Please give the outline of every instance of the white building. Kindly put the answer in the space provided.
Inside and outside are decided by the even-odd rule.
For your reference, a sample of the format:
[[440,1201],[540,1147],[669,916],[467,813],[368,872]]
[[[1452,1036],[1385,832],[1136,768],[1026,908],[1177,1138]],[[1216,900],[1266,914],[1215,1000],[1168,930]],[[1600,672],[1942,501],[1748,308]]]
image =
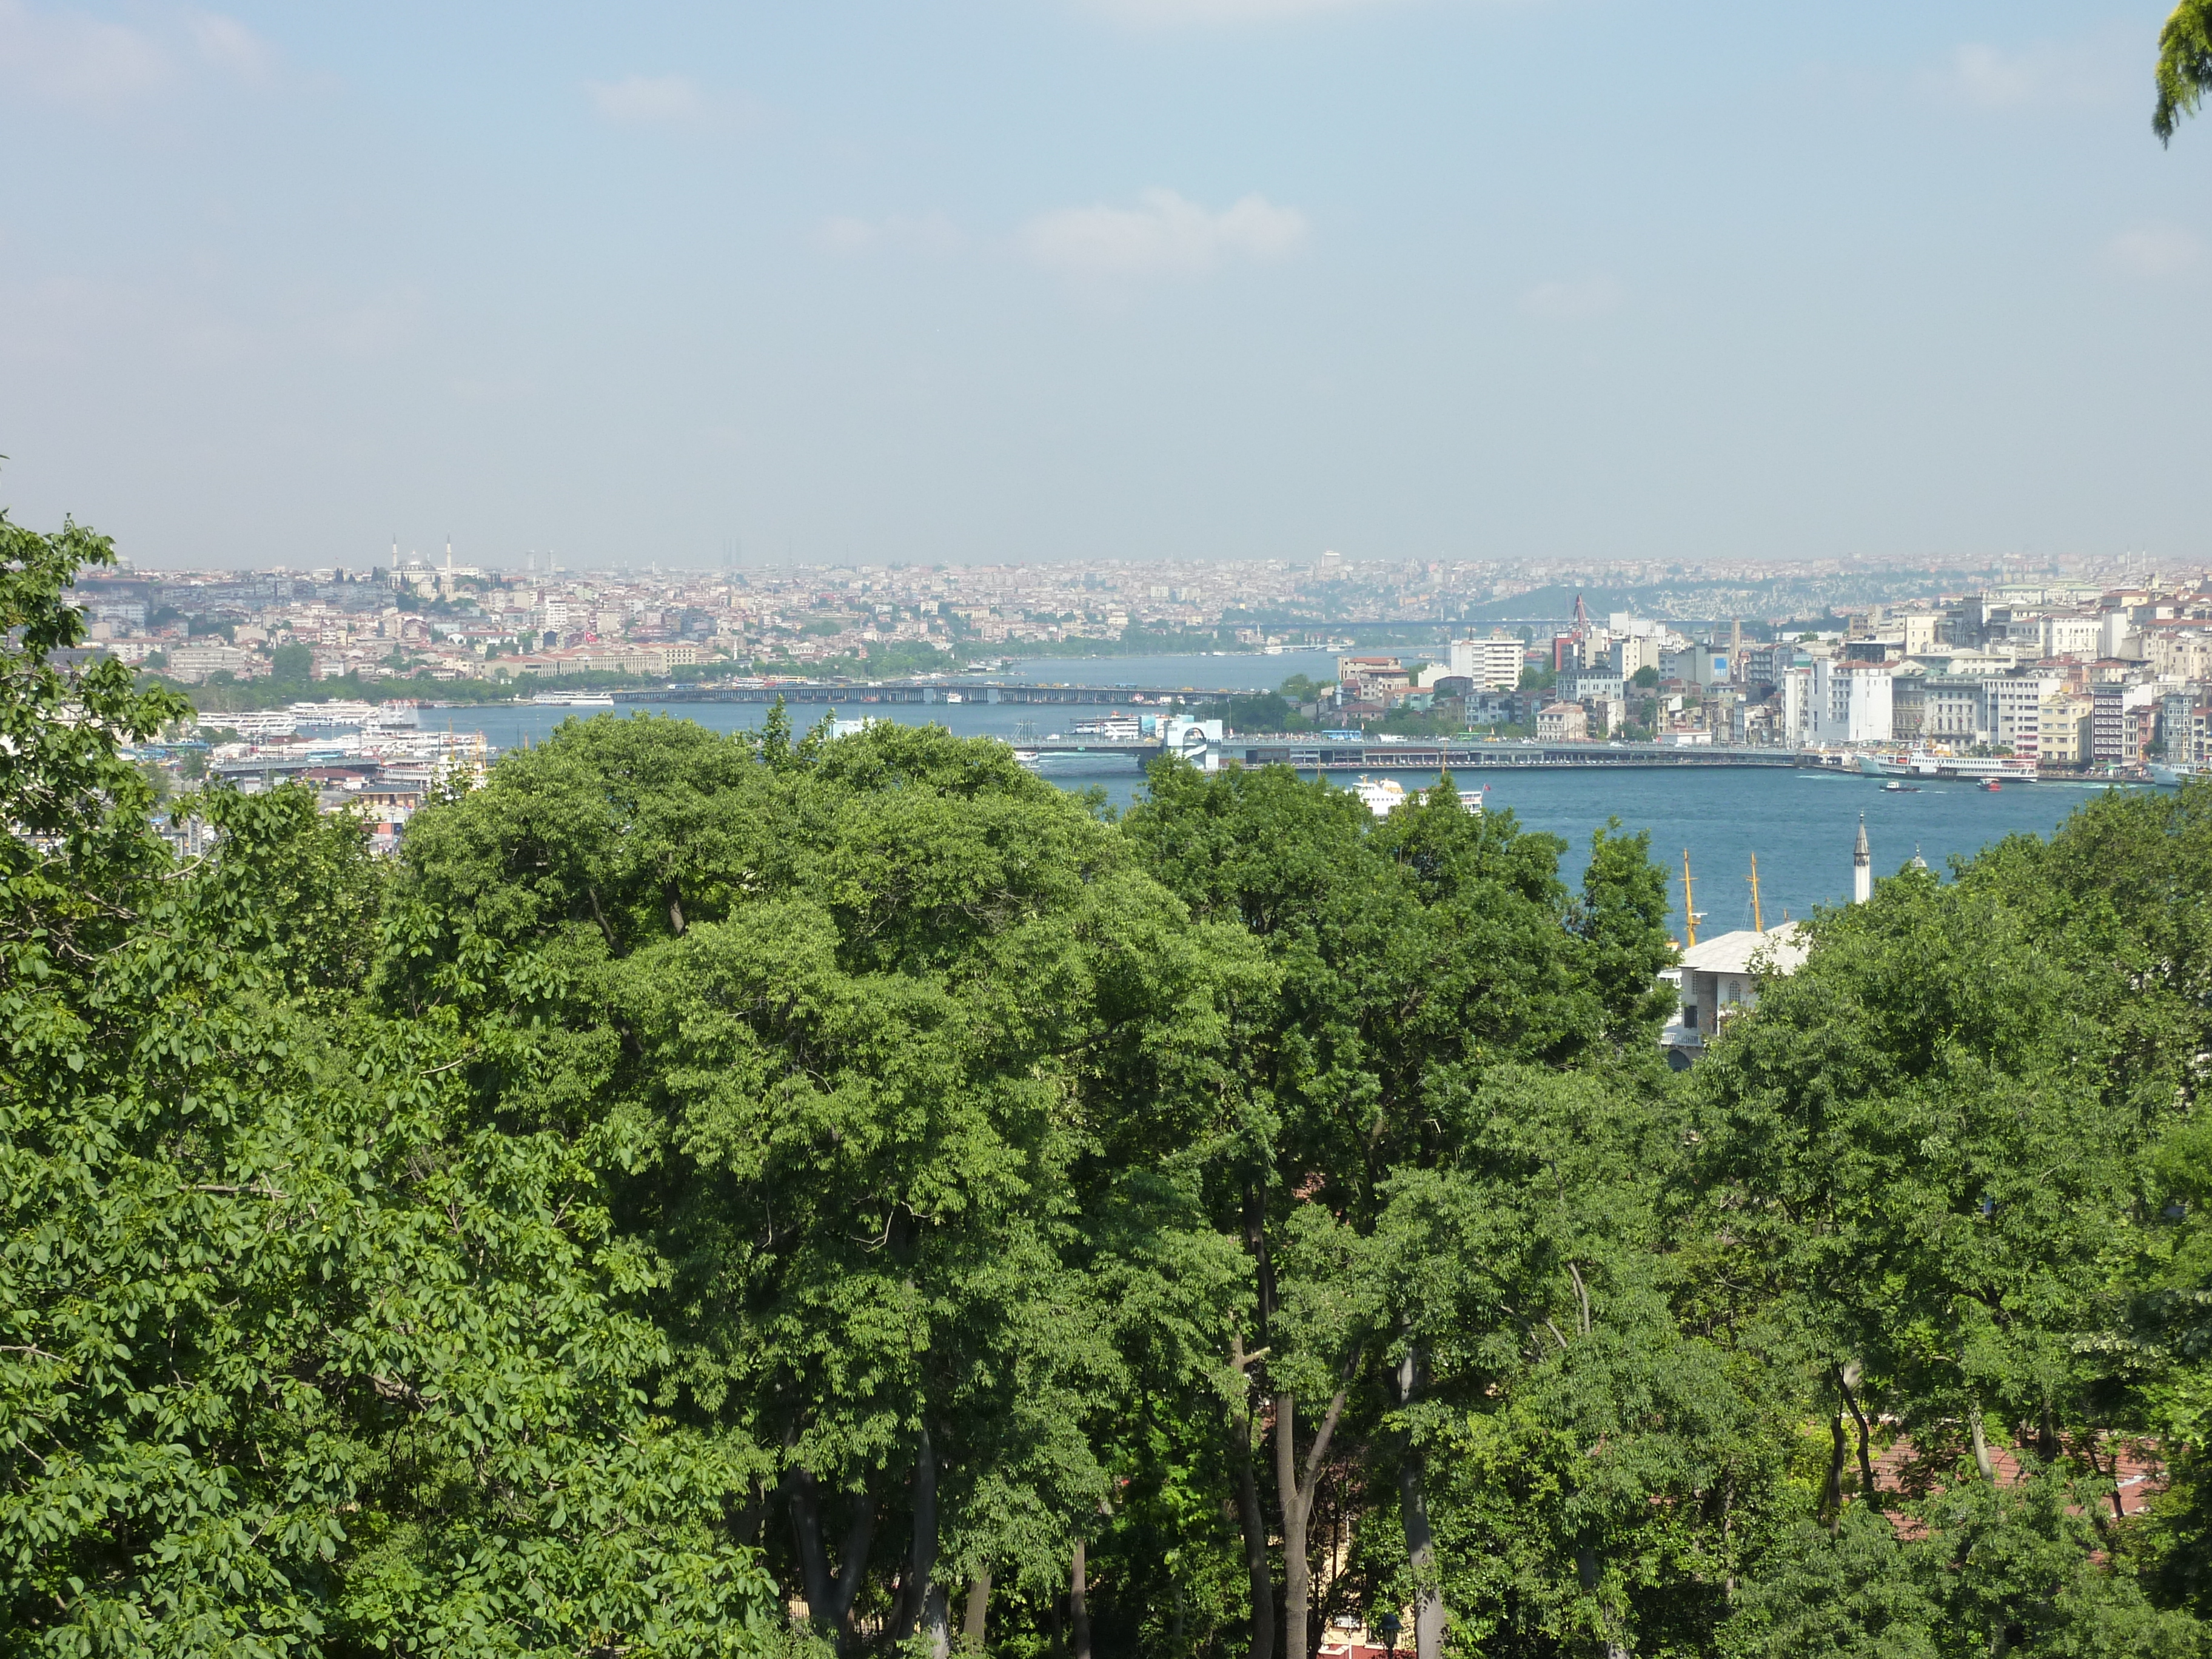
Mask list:
[[1809,738],[1819,744],[1846,744],[1887,742],[1893,738],[1893,674],[1887,665],[1841,662],[1831,658],[1819,658],[1812,666]]
[[1662,977],[1674,981],[1680,995],[1675,1018],[1660,1032],[1670,1066],[1685,1070],[1701,1053],[1727,1020],[1757,1006],[1759,981],[1765,973],[1788,975],[1802,963],[1811,948],[1800,923],[1791,921],[1762,933],[1748,929],[1717,935],[1683,950],[1679,967],[1666,970]]
[[242,648],[220,643],[178,645],[168,651],[168,673],[180,682],[198,683],[216,672],[228,672],[241,678],[249,674],[254,665],[252,653]]
[[2100,626],[2095,616],[2052,615],[2040,617],[2040,650],[2045,658],[2087,656],[2096,653],[2100,643]]
[[1518,686],[1523,665],[1524,647],[1518,639],[1494,636],[1487,639],[1452,641],[1449,649],[1449,670],[1451,676],[1470,678],[1475,690],[1511,690]]
[[1984,744],[2009,747],[2015,754],[2033,757],[2039,754],[2044,704],[2057,695],[2064,682],[2056,674],[1929,675],[1924,683],[1922,738],[1955,749]]

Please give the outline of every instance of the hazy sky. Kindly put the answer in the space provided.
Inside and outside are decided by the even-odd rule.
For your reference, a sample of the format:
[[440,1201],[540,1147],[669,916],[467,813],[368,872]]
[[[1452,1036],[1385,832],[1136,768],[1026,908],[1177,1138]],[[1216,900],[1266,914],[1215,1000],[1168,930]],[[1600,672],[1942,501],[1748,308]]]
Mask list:
[[0,503],[41,527],[72,511],[145,562],[361,563],[453,538],[465,559],[714,562],[736,541],[748,562],[1222,556],[1650,556],[2113,552],[2212,558],[2212,118],[2161,149],[2148,128],[2155,34],[2169,0],[1790,5],[1592,0],[781,0],[781,3],[179,5],[0,0]]

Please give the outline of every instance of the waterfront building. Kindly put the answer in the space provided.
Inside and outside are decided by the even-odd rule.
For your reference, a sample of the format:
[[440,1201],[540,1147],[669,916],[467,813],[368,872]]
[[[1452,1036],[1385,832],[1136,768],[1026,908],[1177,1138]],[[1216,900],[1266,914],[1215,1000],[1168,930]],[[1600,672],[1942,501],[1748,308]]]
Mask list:
[[2094,701],[2086,694],[2061,689],[2042,704],[2039,711],[2038,758],[2044,766],[2079,766],[2090,759],[2092,750],[2091,726]]
[[2092,686],[2092,763],[2100,765],[2136,766],[2142,763],[2145,745],[2154,734],[2159,687],[2153,683],[2106,679]]
[[1812,666],[1809,705],[1809,738],[1819,744],[1855,744],[1890,741],[1893,736],[1893,673],[1887,665],[1843,662],[1827,656],[1816,659]]
[[1537,736],[1541,742],[1583,741],[1588,738],[1588,714],[1578,702],[1560,701],[1539,709],[1536,720]]

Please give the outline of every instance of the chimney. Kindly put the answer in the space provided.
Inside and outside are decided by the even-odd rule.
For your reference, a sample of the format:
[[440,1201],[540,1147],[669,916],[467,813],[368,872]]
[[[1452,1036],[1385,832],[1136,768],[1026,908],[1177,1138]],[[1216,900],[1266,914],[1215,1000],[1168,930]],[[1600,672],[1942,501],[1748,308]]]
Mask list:
[[1853,856],[1854,903],[1863,903],[1870,900],[1872,887],[1871,858],[1863,812],[1858,823]]

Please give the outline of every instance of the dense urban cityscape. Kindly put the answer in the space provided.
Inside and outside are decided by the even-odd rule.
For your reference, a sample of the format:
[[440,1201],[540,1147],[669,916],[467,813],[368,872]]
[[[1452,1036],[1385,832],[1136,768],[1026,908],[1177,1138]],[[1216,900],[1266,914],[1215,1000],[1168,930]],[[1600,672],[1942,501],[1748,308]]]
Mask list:
[[[1202,661],[1177,688],[1132,690],[1226,720],[1224,736],[1312,735],[1305,748],[1270,757],[1334,767],[1314,745],[1328,733],[1352,766],[1405,760],[1346,744],[1450,739],[1768,749],[1863,756],[1898,770],[2002,777],[2087,775],[2172,781],[2212,764],[2212,579],[2144,568],[2032,574],[1869,602],[1919,572],[1788,566],[1708,569],[1625,564],[1562,569],[1352,562],[1330,554],[1306,563],[842,568],[783,571],[511,572],[457,563],[447,556],[356,570],[101,573],[81,588],[90,653],[110,655],[197,701],[201,732],[171,732],[145,756],[181,786],[213,760],[246,783],[319,769],[333,805],[351,800],[380,817],[381,845],[392,845],[449,747],[424,734],[439,702],[623,701],[834,684],[859,714],[887,686],[996,676],[1027,658],[1026,679],[1051,683],[1053,658],[1103,653],[1331,653],[1334,677],[1304,676],[1281,696],[1206,699]],[[1670,585],[1680,593],[1834,590],[1844,602],[1795,616],[1658,617],[1589,607],[1583,593],[1637,596]],[[1570,591],[1564,616],[1509,619]],[[489,757],[473,743],[459,757],[471,768]]]

